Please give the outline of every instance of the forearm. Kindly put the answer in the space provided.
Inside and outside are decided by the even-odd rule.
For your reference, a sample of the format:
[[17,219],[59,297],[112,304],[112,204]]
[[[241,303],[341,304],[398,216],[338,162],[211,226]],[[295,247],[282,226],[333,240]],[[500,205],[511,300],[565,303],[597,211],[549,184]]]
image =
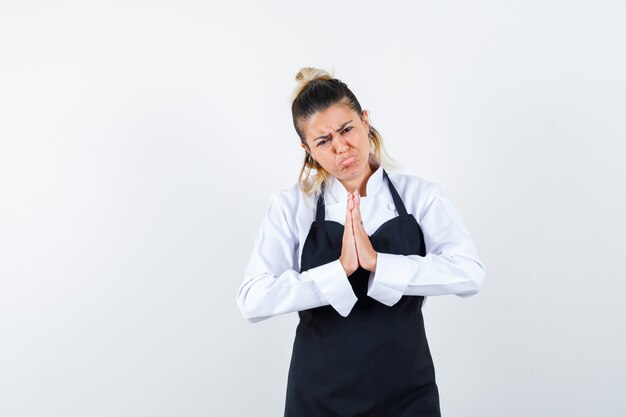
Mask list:
[[248,268],[244,277],[244,281],[237,292],[237,302],[243,316],[250,322],[257,322],[275,315],[304,310],[330,304],[342,316],[347,316],[357,300],[340,262],[337,260],[301,273],[293,270],[286,270],[278,275]]
[[485,268],[476,255],[448,254],[428,254],[423,257],[416,255],[409,256],[379,253],[376,272],[371,273],[368,285],[368,295],[387,305],[393,305],[404,295],[417,295],[427,296],[453,294],[463,297],[467,297],[477,293],[481,287],[485,274]]

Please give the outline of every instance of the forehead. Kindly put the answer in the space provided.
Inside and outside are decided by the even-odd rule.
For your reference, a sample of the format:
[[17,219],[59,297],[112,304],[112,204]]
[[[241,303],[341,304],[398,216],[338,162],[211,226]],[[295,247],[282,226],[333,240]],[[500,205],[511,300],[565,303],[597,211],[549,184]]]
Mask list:
[[314,138],[320,135],[324,135],[335,131],[339,126],[348,121],[357,119],[358,115],[345,103],[336,103],[324,110],[316,113],[310,118],[305,127],[305,133],[307,138]]

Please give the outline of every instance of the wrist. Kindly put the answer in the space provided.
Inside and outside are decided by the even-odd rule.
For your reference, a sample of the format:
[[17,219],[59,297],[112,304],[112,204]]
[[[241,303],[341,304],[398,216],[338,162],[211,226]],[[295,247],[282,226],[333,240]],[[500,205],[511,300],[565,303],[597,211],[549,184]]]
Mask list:
[[371,257],[372,261],[371,263],[366,269],[371,272],[375,272],[376,271],[377,261],[377,256],[378,254],[375,250],[373,253],[373,256]]
[[346,262],[341,258],[339,260],[342,267],[343,268],[346,275],[347,276],[349,276],[356,271],[357,268],[355,267],[348,267]]

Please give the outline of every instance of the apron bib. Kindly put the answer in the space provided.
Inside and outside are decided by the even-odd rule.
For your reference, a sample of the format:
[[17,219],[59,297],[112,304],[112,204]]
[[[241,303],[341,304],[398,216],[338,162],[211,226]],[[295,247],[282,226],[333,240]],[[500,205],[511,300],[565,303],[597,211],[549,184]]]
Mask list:
[[[404,296],[391,308],[366,295],[370,271],[360,268],[348,278],[358,300],[348,316],[344,318],[329,305],[300,311],[289,370],[286,394],[285,417],[367,417],[440,417],[439,398],[433,363],[427,341],[421,307],[424,296]],[[422,231],[413,215],[408,214],[400,197],[385,171],[383,171],[399,215],[381,225],[370,237],[373,248],[380,253],[425,256],[425,245]],[[301,272],[336,260],[340,257],[344,226],[337,222],[325,220],[324,188],[317,202],[316,220],[312,224],[304,245],[301,260]]]

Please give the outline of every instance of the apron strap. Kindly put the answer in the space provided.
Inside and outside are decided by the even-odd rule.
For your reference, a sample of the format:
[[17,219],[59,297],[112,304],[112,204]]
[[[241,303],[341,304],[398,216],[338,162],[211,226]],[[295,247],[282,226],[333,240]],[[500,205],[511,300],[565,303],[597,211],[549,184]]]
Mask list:
[[407,215],[407,211],[404,204],[397,191],[390,180],[386,171],[383,168],[383,174],[384,176],[387,180],[390,191],[397,211],[399,215]]
[[319,194],[317,201],[316,218],[315,222],[322,225],[325,219],[325,209],[324,196],[325,182],[322,182],[321,186],[320,195]]

